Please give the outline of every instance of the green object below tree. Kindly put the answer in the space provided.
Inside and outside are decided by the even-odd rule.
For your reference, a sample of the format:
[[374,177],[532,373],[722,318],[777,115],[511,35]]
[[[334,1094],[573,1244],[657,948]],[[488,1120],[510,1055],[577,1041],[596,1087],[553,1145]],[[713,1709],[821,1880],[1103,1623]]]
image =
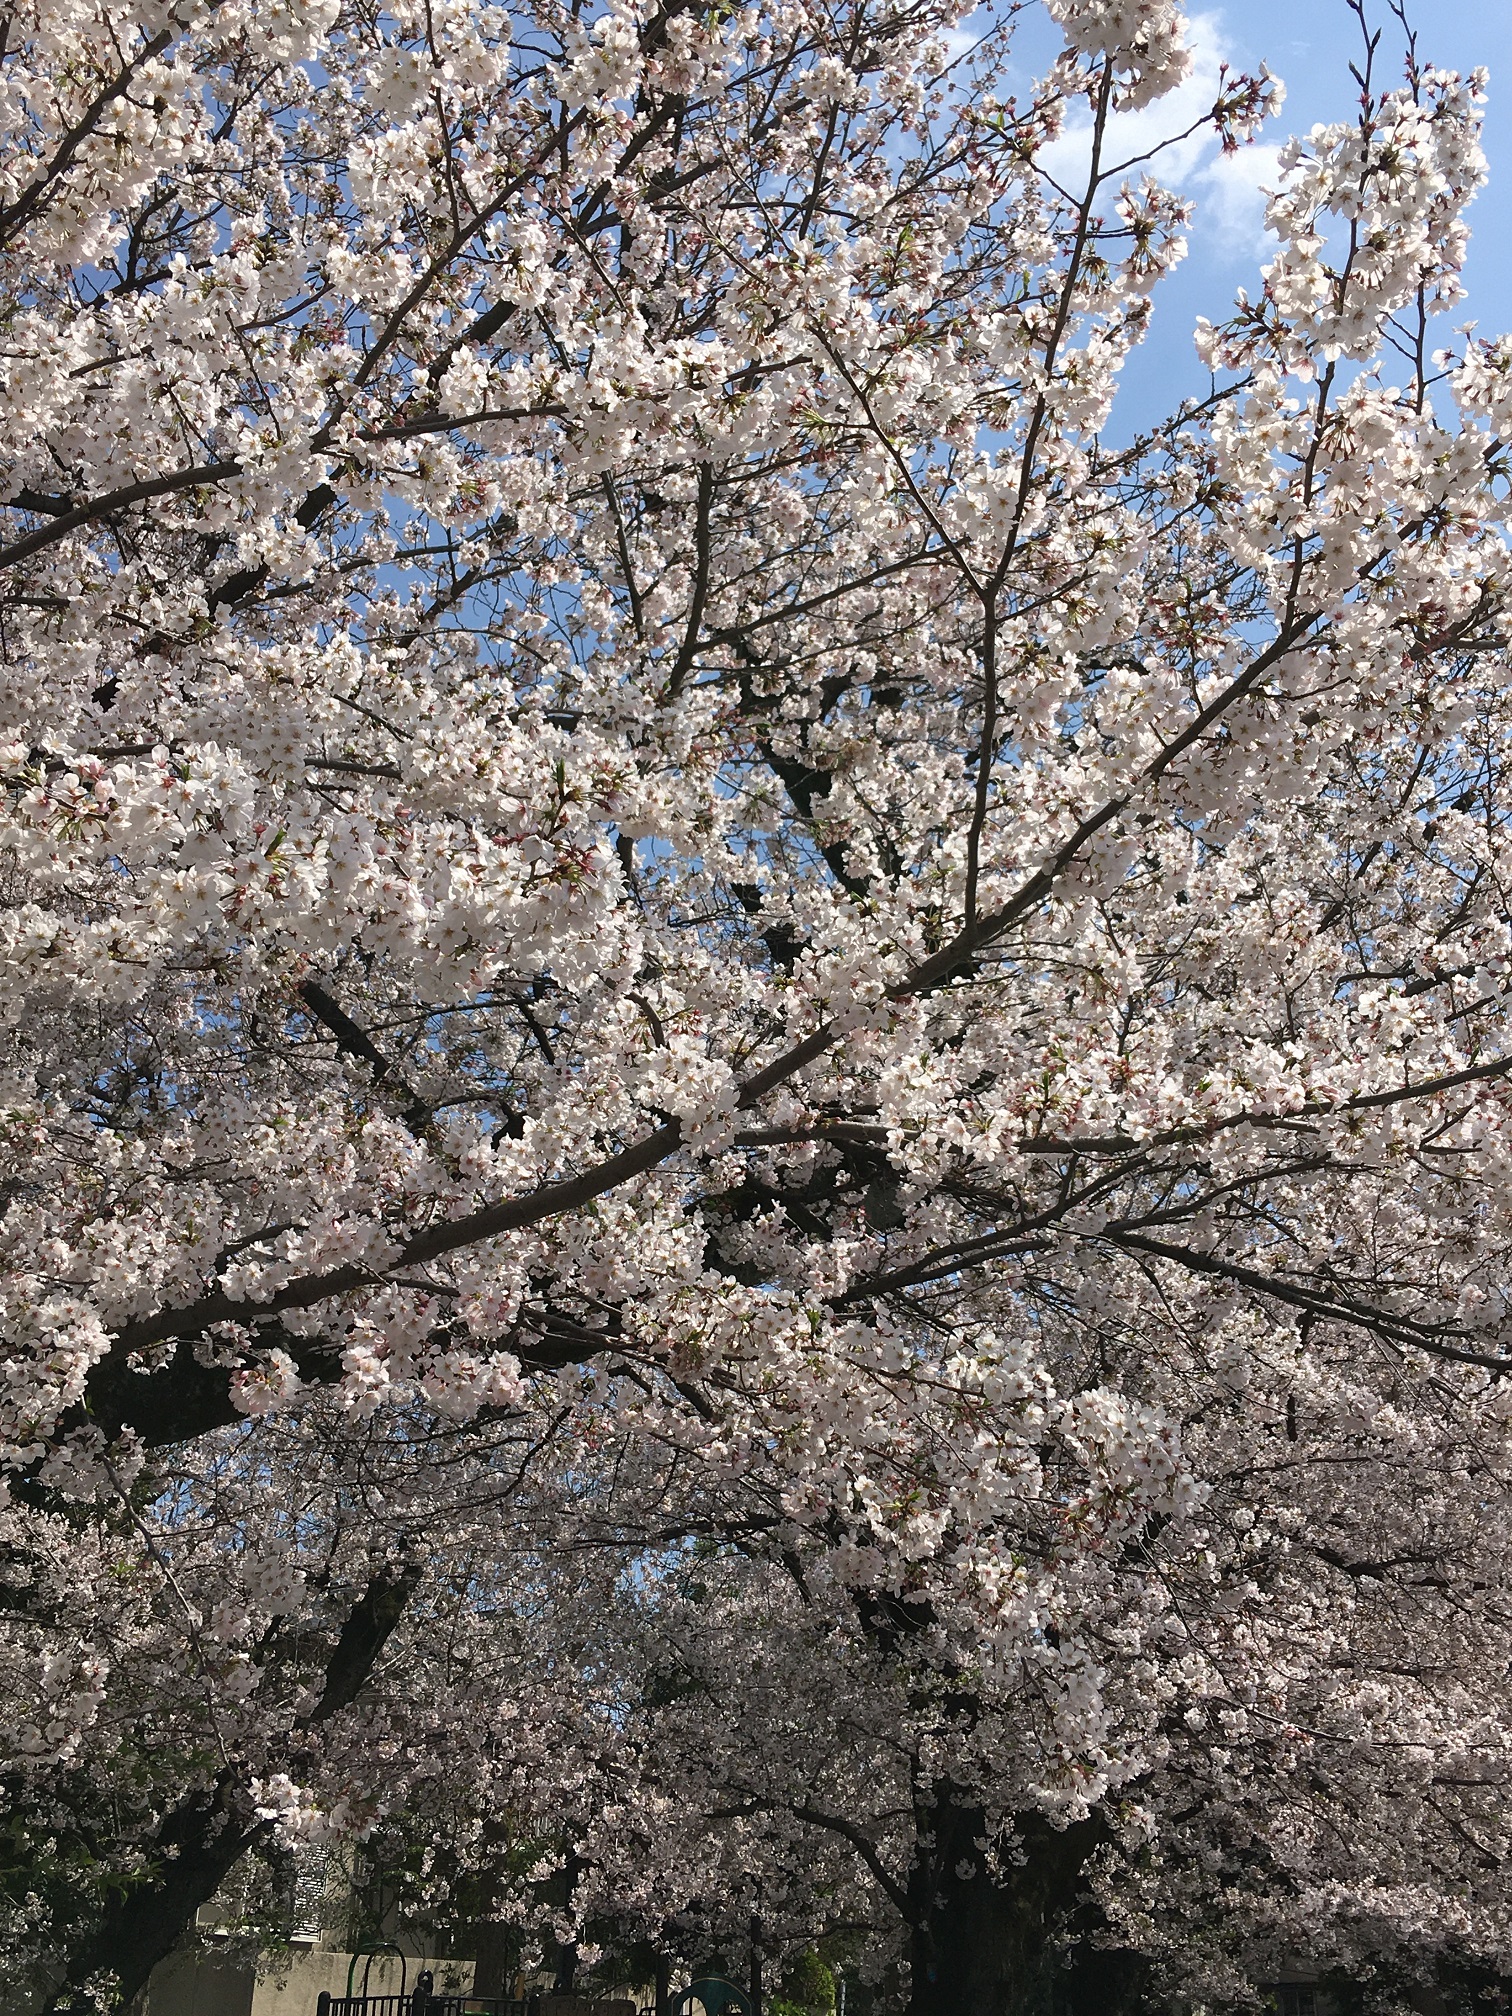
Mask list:
[[721,1978],[710,1977],[694,1981],[673,2003],[673,2016],[726,2016],[726,2012],[737,2012],[737,2016],[751,2016],[752,2004],[749,1994],[735,1984]]

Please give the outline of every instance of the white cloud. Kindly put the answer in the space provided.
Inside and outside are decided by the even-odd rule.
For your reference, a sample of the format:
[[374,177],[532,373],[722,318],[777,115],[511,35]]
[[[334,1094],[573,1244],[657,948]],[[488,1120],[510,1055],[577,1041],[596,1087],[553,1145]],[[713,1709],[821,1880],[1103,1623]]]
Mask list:
[[[1134,179],[1147,170],[1161,182],[1189,197],[1197,207],[1196,223],[1221,257],[1249,261],[1264,251],[1265,190],[1276,184],[1278,147],[1258,142],[1225,156],[1208,128],[1187,132],[1210,111],[1221,89],[1221,67],[1227,54],[1219,15],[1196,14],[1190,21],[1191,70],[1178,88],[1148,106],[1111,118],[1103,152],[1104,169],[1116,172],[1128,163],[1127,174]],[[1080,107],[1057,140],[1039,157],[1056,180],[1075,195],[1084,187],[1090,161],[1092,123],[1090,112]]]
[[1201,219],[1212,226],[1224,250],[1232,256],[1268,258],[1275,247],[1264,231],[1264,215],[1269,192],[1275,189],[1280,177],[1278,145],[1257,142],[1228,155],[1217,150],[1191,180]]
[[979,10],[948,30],[940,37],[947,61],[953,63],[971,52],[979,43],[991,25],[990,18]]

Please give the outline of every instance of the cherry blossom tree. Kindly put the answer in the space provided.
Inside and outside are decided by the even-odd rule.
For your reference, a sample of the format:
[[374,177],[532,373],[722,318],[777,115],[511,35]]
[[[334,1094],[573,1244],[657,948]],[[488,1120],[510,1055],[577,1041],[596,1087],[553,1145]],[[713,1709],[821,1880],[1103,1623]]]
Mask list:
[[[775,1924],[815,1838],[898,1936],[915,2016],[1033,2006],[1056,1920],[1092,1885],[1106,1927],[1157,1957],[1200,1948],[1225,1993],[1289,1939],[1355,1964],[1422,1939],[1502,1962],[1507,1554],[1506,495],[1512,344],[1433,348],[1432,317],[1458,304],[1483,84],[1367,49],[1357,113],[1286,147],[1263,286],[1198,342],[1211,388],[1133,441],[1107,423],[1187,213],[1118,124],[1184,75],[1184,23],[1169,0],[1048,0],[1066,48],[1038,86],[1008,94],[1014,4],[969,36],[948,0],[717,7],[30,0],[5,14],[0,769],[4,781],[5,1517],[18,1568],[5,1598],[30,1869],[71,1837],[104,1886],[61,1992],[127,1993],[236,1857],[260,1841],[370,1828],[441,1753],[485,1751],[533,1616],[557,1703],[487,1770],[557,1784],[592,1674],[604,1728],[627,1729],[624,1701],[563,1620],[620,1610],[573,1594],[574,1493],[614,1452],[679,1478],[584,1558],[644,1564],[703,1530],[738,1548],[768,1673],[788,1632],[838,1690],[808,1724],[845,1803],[821,1805],[818,1752],[771,1741],[672,1801],[726,1829],[730,1910],[767,1863]],[[622,1848],[592,1858],[637,1910],[670,1878],[628,1817],[667,1780],[665,1702],[622,1760]],[[444,1618],[507,1616],[491,1689],[423,1662]],[[469,1596],[528,1512],[542,1575],[485,1614]],[[1227,79],[1203,124],[1240,146],[1277,100],[1268,77]],[[621,1633],[647,1673],[685,1656],[664,1604]],[[515,1445],[526,1478],[467,1499],[458,1478]],[[46,1896],[19,1882],[15,1938],[46,1947]],[[1089,150],[1077,189],[1048,150],[1074,114]]]

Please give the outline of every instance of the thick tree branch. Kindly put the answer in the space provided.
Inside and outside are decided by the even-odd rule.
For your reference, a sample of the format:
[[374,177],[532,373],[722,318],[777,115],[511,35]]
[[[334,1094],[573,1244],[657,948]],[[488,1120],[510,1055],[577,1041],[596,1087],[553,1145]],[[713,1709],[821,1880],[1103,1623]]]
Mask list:
[[177,471],[160,477],[144,479],[103,494],[54,517],[52,522],[0,549],[0,569],[9,568],[82,527],[136,503],[225,480],[242,473],[242,465],[235,461],[221,461]]
[[44,204],[51,189],[71,168],[83,143],[96,131],[101,118],[108,108],[123,96],[138,71],[167,48],[172,38],[170,29],[155,33],[88,105],[79,120],[70,128],[40,175],[34,178],[0,213],[0,247],[7,245]]
[[[121,2004],[134,1999],[245,1854],[270,1834],[270,1823],[258,1815],[249,1765],[233,1760],[208,1787],[189,1793],[161,1819],[152,1838],[145,1877],[118,1895],[90,1934],[76,1937],[70,1948],[66,1980],[47,2004],[51,2016],[73,2009],[85,1984],[102,1975],[113,1975]],[[352,1704],[370,1678],[423,1576],[419,1563],[380,1567],[348,1613],[325,1665],[320,1695],[314,1708],[294,1727],[312,1731]]]

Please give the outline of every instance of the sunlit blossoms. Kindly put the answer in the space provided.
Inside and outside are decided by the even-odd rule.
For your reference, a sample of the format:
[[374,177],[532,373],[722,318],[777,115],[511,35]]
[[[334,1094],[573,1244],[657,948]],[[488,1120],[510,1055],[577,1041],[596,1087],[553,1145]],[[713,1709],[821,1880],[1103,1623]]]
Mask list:
[[[0,56],[0,1124],[4,1153],[1,1661],[9,1821],[0,1940],[49,1995],[128,1998],[233,1870],[301,1844],[404,1855],[419,1909],[479,1894],[569,1981],[605,1921],[691,1959],[739,1936],[784,1952],[848,1927],[883,2013],[1001,2016],[1060,1982],[1076,2008],[1242,2005],[1291,1956],[1400,1992],[1508,1971],[1512,1151],[1506,649],[1512,349],[1434,324],[1460,292],[1485,80],[1364,56],[1358,105],[1283,149],[1267,268],[1224,326],[1199,328],[1193,399],[1137,438],[1115,413],[1119,373],[1184,245],[1189,205],[1121,154],[1120,110],[1151,107],[1188,73],[1187,24],[1169,0],[1049,0],[1064,47],[1040,84],[1009,89],[1014,7],[969,17],[949,0],[509,7],[38,0],[10,8]],[[1279,105],[1269,73],[1225,78],[1206,125],[1232,149]],[[1048,172],[1069,109],[1090,130],[1078,188]]]

